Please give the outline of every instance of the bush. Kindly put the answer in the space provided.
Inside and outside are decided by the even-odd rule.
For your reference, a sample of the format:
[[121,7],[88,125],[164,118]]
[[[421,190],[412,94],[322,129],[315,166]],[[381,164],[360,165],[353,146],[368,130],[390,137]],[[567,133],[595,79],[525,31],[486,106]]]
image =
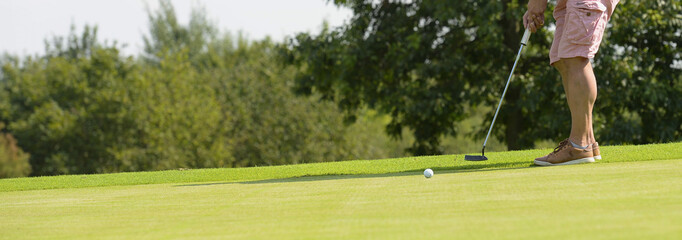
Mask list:
[[[31,167],[29,163],[29,155],[23,152],[17,145],[17,143],[13,136],[9,134],[0,132],[0,178],[24,177],[29,175],[31,171]],[[0,131],[4,129],[4,124],[0,122]]]

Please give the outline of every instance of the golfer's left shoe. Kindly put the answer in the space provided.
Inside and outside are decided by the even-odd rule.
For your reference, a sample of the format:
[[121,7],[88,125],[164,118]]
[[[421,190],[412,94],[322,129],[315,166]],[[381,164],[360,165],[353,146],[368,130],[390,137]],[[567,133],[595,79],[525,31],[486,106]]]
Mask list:
[[535,159],[534,164],[542,166],[566,165],[595,162],[592,147],[591,145],[584,149],[574,147],[567,138],[558,145],[553,152],[546,156]]

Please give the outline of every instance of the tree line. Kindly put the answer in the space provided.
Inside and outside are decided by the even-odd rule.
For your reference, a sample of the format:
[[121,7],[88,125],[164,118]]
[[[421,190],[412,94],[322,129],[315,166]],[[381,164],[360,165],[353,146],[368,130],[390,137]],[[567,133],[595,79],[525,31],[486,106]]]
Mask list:
[[390,155],[389,150],[365,142],[386,142],[380,131],[359,124],[347,125],[343,123],[343,115],[332,102],[321,101],[319,96],[296,96],[290,89],[297,69],[279,64],[277,45],[270,40],[250,41],[243,36],[221,33],[200,9],[194,11],[188,24],[178,23],[172,4],[162,0],[160,9],[149,13],[150,28],[144,39],[144,53],[138,57],[124,56],[118,44],[98,41],[96,27],[85,27],[80,34],[74,30],[66,37],[56,37],[48,41],[45,55],[21,59],[13,56],[4,56],[0,84],[0,122],[5,124],[0,140],[0,177],[5,177],[157,170],[185,168],[238,167],[336,161],[363,158],[383,158]]

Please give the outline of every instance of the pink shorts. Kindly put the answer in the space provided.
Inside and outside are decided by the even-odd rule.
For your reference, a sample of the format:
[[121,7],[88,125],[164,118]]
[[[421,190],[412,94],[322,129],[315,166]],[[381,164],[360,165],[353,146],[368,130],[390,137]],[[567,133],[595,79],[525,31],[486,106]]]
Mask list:
[[553,15],[556,21],[556,28],[553,42],[550,51],[550,65],[556,62],[563,58],[571,58],[576,57],[593,58],[598,50],[603,36],[604,30],[619,0],[558,0],[557,5],[554,11]]

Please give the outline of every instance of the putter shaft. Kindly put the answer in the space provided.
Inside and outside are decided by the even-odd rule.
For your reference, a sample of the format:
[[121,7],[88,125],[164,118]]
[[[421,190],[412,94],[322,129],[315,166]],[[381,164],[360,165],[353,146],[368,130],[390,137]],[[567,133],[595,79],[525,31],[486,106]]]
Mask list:
[[486,145],[492,130],[500,109],[502,103],[505,96],[510,83],[513,77],[513,73],[517,64],[519,60],[524,47],[526,46],[528,39],[530,36],[530,32],[527,28],[522,39],[520,48],[518,52],[510,74],[502,95],[497,107],[494,117],[491,123],[490,127],[483,145],[482,152],[483,157],[484,155],[485,147]]

